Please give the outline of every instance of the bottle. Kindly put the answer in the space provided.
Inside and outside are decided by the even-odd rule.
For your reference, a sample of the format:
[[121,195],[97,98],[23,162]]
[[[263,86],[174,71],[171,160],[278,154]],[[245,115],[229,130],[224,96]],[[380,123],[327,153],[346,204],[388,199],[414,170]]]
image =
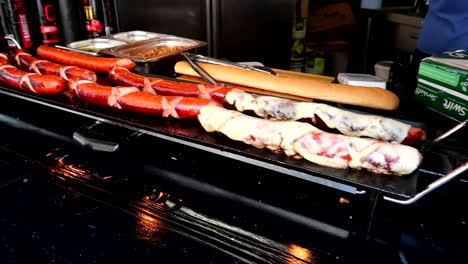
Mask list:
[[293,18],[292,43],[290,53],[290,70],[295,71],[303,72],[305,67],[305,39],[307,28],[307,20],[308,4],[308,0],[296,0],[295,11]]
[[117,32],[116,15],[115,4],[114,6],[114,1],[110,0],[103,0],[102,5],[103,3],[103,15],[105,28],[105,32],[106,36],[113,34]]
[[61,30],[61,37],[65,45],[75,41],[85,39],[85,33],[81,24],[81,18],[80,14],[81,10],[81,2],[74,0],[59,0],[58,5],[59,25],[61,29],[68,29],[66,30]]
[[[30,11],[24,0],[7,0],[5,4],[2,7],[2,23],[5,34],[14,38],[20,44],[22,48],[27,49],[33,49],[35,44],[34,37],[33,33],[31,29],[31,24],[29,18]],[[13,42],[8,42],[9,47],[13,48],[16,47]]]
[[58,24],[57,6],[57,2],[54,0],[36,0],[36,5],[38,17],[39,25],[39,31],[41,38],[41,42],[46,45],[53,44],[59,44],[61,41],[61,35]]
[[408,54],[398,54],[395,60],[390,67],[388,82],[388,90],[392,91],[398,96],[402,104],[406,104],[409,100],[411,98],[410,83],[409,83],[411,76],[409,76],[409,67],[410,67],[409,63],[410,59]]
[[416,0],[416,1],[414,9],[414,15],[420,17],[424,18],[426,16],[428,9],[429,0]]
[[101,1],[97,0],[82,0],[82,6],[84,22],[84,28],[87,34],[87,38],[97,38],[105,34],[104,27],[104,22],[102,17],[103,15]]
[[[0,51],[3,52],[7,52],[9,48],[8,42],[4,38],[5,35],[6,37],[6,34],[4,30],[4,26],[2,25],[0,28]],[[3,25],[3,22],[2,23]]]

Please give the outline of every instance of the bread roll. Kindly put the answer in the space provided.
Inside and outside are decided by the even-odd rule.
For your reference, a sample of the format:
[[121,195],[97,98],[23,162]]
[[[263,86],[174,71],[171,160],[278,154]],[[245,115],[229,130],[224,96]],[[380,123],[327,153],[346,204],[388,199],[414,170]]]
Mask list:
[[[251,70],[246,70],[233,67],[203,63],[197,63],[217,81],[253,87],[264,90],[287,94],[326,101],[372,108],[386,110],[395,110],[399,104],[399,99],[395,94],[387,90],[379,88],[355,86],[339,84],[335,84],[313,79],[280,77]],[[192,76],[199,76],[186,61],[181,61],[175,64],[175,72]]]

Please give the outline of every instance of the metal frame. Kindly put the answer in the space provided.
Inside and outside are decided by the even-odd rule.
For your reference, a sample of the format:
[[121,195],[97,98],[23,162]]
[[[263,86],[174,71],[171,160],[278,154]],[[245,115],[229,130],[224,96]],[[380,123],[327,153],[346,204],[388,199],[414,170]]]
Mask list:
[[405,200],[395,199],[390,197],[384,196],[384,200],[403,205],[408,205],[412,204],[416,202],[428,194],[432,192],[455,178],[464,172],[468,170],[468,161],[449,173],[428,185],[424,190],[416,194],[416,195],[409,199]]
[[[385,196],[384,195],[384,200],[403,205],[408,205],[412,204],[416,202],[428,194],[452,180],[464,172],[468,170],[468,161],[449,173],[428,185],[424,190],[416,194],[411,198],[405,200],[397,199]],[[453,134],[467,125],[468,120],[460,123],[455,126],[439,136],[431,142],[426,146],[424,147],[422,151],[426,151],[433,147],[434,145]]]

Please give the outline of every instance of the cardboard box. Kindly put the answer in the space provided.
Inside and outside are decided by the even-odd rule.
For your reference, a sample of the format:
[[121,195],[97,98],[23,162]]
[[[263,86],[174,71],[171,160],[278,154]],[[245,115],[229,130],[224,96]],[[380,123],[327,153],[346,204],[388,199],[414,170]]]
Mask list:
[[343,2],[344,3],[330,4],[324,5],[317,8],[312,9],[309,13],[309,25],[308,32],[312,33],[349,26],[355,25],[356,21],[349,3]]
[[451,52],[427,58],[422,61],[419,68],[418,77],[418,83],[415,92],[415,98],[420,102],[424,104],[428,107],[434,110],[458,121],[464,121],[468,119],[468,52],[464,51],[459,51],[455,52]]

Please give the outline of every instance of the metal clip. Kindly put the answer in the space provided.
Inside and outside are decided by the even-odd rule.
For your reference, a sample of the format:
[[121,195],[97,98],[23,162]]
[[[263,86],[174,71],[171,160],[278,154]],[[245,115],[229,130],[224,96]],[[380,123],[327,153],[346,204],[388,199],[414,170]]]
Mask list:
[[189,54],[184,52],[183,51],[182,55],[190,65],[200,76],[206,80],[211,84],[216,85],[220,85],[214,78],[203,69],[195,62],[191,59]]
[[19,43],[14,37],[10,35],[6,35],[5,37],[4,35],[4,39],[11,41],[18,49],[22,49],[21,45]]
[[436,189],[442,186],[448,182],[454,179],[458,176],[464,172],[468,170],[468,161],[462,165],[457,168],[446,175],[438,179],[430,184],[422,191],[418,193],[411,198],[406,200],[395,199],[390,197],[384,196],[384,200],[399,204],[406,205],[412,204]]
[[422,151],[426,151],[428,150],[436,144],[444,139],[448,137],[462,128],[466,126],[468,120],[464,120],[466,121],[460,123],[444,133],[436,138],[428,145],[422,149]]
[[233,67],[240,68],[240,69],[256,71],[272,75],[277,75],[277,73],[273,70],[267,67],[263,66],[256,66],[258,65],[252,66],[226,61],[204,56],[196,54],[188,53],[185,54],[193,61],[207,63],[217,65]]

